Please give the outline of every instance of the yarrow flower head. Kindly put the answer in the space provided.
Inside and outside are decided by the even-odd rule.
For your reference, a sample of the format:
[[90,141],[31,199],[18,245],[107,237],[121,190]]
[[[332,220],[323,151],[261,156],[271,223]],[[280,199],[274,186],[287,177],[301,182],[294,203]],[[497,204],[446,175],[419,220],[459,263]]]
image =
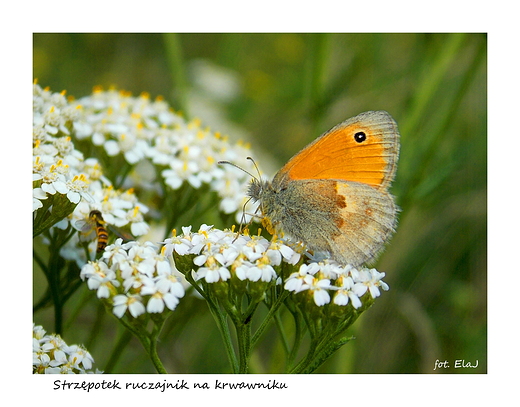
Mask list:
[[[83,160],[83,156],[81,152],[75,149],[71,136],[71,130],[73,123],[79,116],[79,108],[70,106],[65,96],[65,92],[59,93],[52,93],[47,89],[43,89],[38,85],[34,83],[33,108],[33,175],[34,187],[40,189],[48,195],[62,194],[67,196],[71,203],[77,204],[81,198],[87,195],[89,180],[81,171],[81,164]],[[41,206],[37,205],[32,210],[36,210]]]
[[167,309],[174,310],[185,292],[179,276],[175,271],[167,257],[154,245],[150,242],[139,243],[134,241],[122,244],[122,239],[117,239],[115,243],[106,247],[101,259],[87,264],[81,270],[80,277],[87,282],[90,289],[97,291],[98,298],[103,299],[119,319],[128,314],[134,319],[146,313],[153,314],[161,313]]
[[[147,206],[138,201],[132,189],[127,190],[115,189],[105,176],[98,160],[94,158],[84,159],[83,154],[75,148],[74,141],[78,139],[78,123],[83,123],[86,119],[82,106],[65,98],[65,92],[53,93],[34,83],[33,108],[33,194],[34,232],[35,236],[56,225],[64,230],[69,223],[78,230],[85,232],[85,227],[79,225],[78,221],[86,223],[92,210],[100,211],[106,225],[114,225],[120,228],[127,225],[133,236],[139,236],[147,233],[149,228],[142,215],[148,211]],[[79,240],[85,240],[88,235],[92,243],[90,249],[91,253],[95,253],[94,233],[88,233],[69,240],[66,247],[62,248],[61,252],[66,259],[76,259],[81,266],[86,262],[85,253],[79,244]],[[90,227],[89,232],[94,231],[94,227]]]
[[307,292],[312,298],[317,306],[322,306],[331,302],[331,298],[335,305],[344,306],[350,302],[355,309],[361,308],[362,304],[361,298],[368,291],[373,300],[380,295],[379,287],[386,291],[390,288],[382,279],[386,273],[381,273],[374,269],[363,268],[359,269],[353,267],[349,265],[342,266],[333,261],[326,260],[322,262],[306,264],[301,265],[299,271],[292,273],[285,283],[285,289],[296,293],[302,293]]
[[94,360],[88,351],[82,345],[74,345],[68,346],[59,335],[47,335],[42,326],[33,325],[33,374],[74,374],[97,373],[103,373],[98,370],[92,371]]
[[180,256],[193,255],[193,265],[197,267],[193,274],[196,281],[203,280],[207,283],[214,283],[232,278],[253,283],[261,281],[266,283],[276,282],[278,276],[274,268],[281,265],[282,261],[291,264],[295,264],[300,260],[300,255],[290,247],[276,240],[270,241],[260,236],[241,235],[229,230],[219,230],[207,225],[202,225],[198,232],[192,232],[191,227],[183,228],[183,235],[165,239],[164,244],[166,253],[176,253],[175,260],[180,262]]
[[[251,154],[249,145],[242,142],[231,144],[228,138],[201,126],[200,120],[196,119],[188,122],[179,114],[175,112],[161,96],[152,100],[147,92],[135,97],[128,92],[111,89],[107,90],[97,87],[91,96],[83,97],[71,106],[81,106],[81,119],[74,122],[75,136],[81,140],[90,140],[95,145],[103,148],[108,157],[123,157],[127,165],[140,165],[143,170],[132,175],[134,184],[142,188],[153,188],[153,184],[144,180],[154,178],[155,171],[161,174],[164,183],[174,191],[186,184],[197,190],[205,184],[220,197],[219,210],[227,215],[242,209],[250,176],[232,166],[219,166],[217,161],[228,160],[247,170],[252,170],[252,163],[245,158]],[[151,163],[153,166],[144,166],[145,162]],[[149,177],[143,176],[145,172],[150,172]]]
[[385,274],[373,269],[364,268],[358,269],[348,266],[342,266],[333,261],[312,262],[300,264],[298,270],[285,277],[279,272],[282,263],[294,268],[301,260],[301,253],[276,238],[271,241],[259,236],[242,235],[228,230],[222,231],[203,224],[198,232],[192,232],[191,227],[183,229],[183,234],[164,240],[166,254],[174,253],[176,262],[181,263],[183,258],[191,255],[192,263],[188,263],[188,270],[194,269],[193,274],[194,280],[211,284],[221,282],[247,282],[251,288],[257,282],[270,283],[279,283],[284,278],[284,289],[293,293],[301,299],[309,298],[313,305],[320,307],[330,303],[340,306],[344,306],[350,303],[355,310],[362,306],[361,298],[369,291],[372,300],[380,295],[379,287],[388,291],[388,286],[382,279]]

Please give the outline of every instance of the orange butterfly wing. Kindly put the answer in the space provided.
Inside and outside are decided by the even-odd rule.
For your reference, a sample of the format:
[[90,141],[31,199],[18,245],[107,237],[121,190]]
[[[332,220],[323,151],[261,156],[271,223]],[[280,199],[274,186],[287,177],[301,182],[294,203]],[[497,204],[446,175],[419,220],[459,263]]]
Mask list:
[[397,125],[391,116],[386,111],[370,111],[358,115],[339,124],[318,138],[298,153],[280,170],[279,175],[287,177],[291,180],[318,179],[331,179],[360,182],[381,189],[387,189],[395,175],[399,151],[399,136]]

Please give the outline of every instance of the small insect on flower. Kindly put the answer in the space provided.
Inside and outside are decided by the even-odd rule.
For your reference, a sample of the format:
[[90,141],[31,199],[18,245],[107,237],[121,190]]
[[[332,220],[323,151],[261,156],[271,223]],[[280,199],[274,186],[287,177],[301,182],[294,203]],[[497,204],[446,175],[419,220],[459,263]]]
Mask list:
[[100,211],[98,210],[92,210],[89,215],[88,221],[84,221],[80,220],[76,224],[80,229],[83,234],[88,234],[94,229],[96,233],[97,239],[97,251],[98,253],[103,251],[107,245],[108,241],[108,233],[105,227],[105,222]]
[[98,239],[97,246],[97,251],[98,253],[103,251],[107,245],[108,239],[108,232],[104,226],[105,222],[103,219],[101,212],[97,210],[94,210],[90,212],[89,216],[92,222],[95,222],[97,238]]
[[109,234],[108,233],[107,226],[117,236],[121,237],[126,240],[132,240],[134,236],[131,236],[127,233],[109,225],[106,222],[103,218],[102,213],[98,210],[92,210],[89,214],[88,220],[78,220],[75,225],[80,231],[83,236],[83,240],[87,240],[92,231],[95,231],[97,240],[97,253],[103,252],[108,243]]

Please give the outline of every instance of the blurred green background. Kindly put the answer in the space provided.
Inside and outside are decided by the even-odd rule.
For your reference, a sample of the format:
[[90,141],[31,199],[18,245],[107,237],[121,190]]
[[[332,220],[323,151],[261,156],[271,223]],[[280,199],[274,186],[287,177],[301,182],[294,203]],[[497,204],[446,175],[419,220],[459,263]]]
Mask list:
[[[260,167],[272,173],[307,143],[342,120],[367,110],[386,110],[397,120],[401,135],[401,153],[396,180],[392,189],[402,210],[397,233],[376,265],[391,288],[352,327],[356,340],[347,344],[318,370],[323,373],[437,373],[434,362],[447,360],[450,367],[441,371],[452,373],[486,373],[487,367],[487,35],[483,34],[99,34],[34,34],[34,75],[40,85],[78,97],[89,95],[94,85],[112,86],[139,94],[147,91],[152,97],[162,95],[188,118],[198,117],[213,130],[250,141]],[[183,299],[165,329],[159,351],[169,372],[212,373],[227,371],[227,363],[218,332],[203,302],[191,297]],[[67,343],[85,343],[101,370],[117,345],[113,319],[95,317],[103,313],[85,290],[70,305],[69,316],[75,327],[64,331]],[[115,372],[154,372],[136,340],[131,340]],[[264,365],[276,360],[281,348],[267,339],[253,361],[254,371],[280,371],[276,365]],[[52,311],[36,313],[34,321],[52,333]],[[89,298],[93,305],[74,315],[74,302]],[[478,368],[455,368],[455,361],[463,359]],[[40,276],[35,273],[34,297],[41,295]]]

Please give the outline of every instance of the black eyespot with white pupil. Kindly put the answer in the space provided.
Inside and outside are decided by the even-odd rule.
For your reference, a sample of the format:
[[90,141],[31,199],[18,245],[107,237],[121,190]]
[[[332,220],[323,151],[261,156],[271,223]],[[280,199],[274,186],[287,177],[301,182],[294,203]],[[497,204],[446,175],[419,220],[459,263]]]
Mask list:
[[361,143],[365,141],[367,137],[365,133],[361,131],[356,133],[355,132],[354,138],[357,143]]

